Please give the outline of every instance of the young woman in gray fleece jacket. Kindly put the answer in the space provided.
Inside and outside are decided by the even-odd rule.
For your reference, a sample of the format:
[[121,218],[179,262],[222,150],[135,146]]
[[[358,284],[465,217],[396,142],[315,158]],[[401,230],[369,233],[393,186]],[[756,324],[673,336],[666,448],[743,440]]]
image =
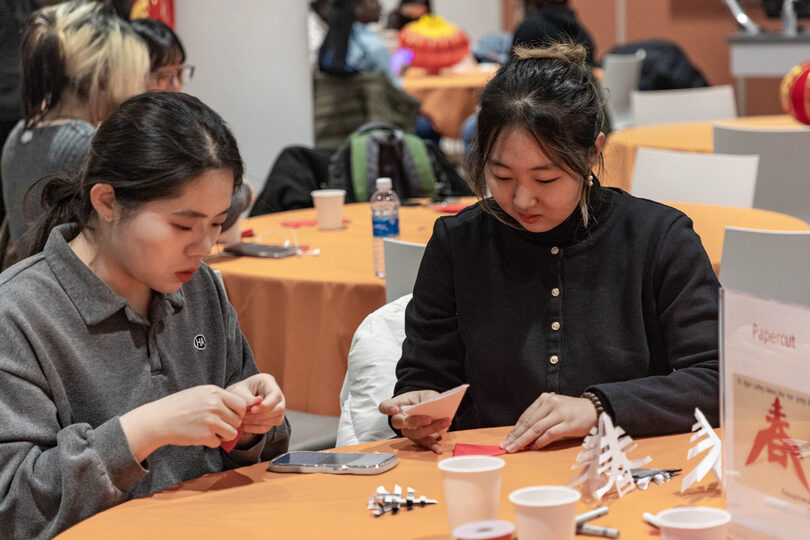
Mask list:
[[[283,394],[271,375],[259,373],[234,311],[214,273],[202,261],[217,238],[234,190],[241,184],[243,165],[234,137],[220,117],[197,99],[180,93],[152,92],[127,100],[104,121],[93,138],[85,164],[74,177],[52,177],[42,190],[46,216],[23,238],[29,256],[0,275],[0,536],[7,538],[47,538],[106,508],[205,474],[255,463],[286,451],[289,435]],[[227,441],[236,442],[232,452],[225,451]]]

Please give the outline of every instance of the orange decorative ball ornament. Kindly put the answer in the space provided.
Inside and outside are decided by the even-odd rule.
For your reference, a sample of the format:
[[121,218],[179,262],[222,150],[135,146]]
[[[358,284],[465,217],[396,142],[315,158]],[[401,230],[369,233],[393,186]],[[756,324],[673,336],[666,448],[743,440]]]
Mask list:
[[398,34],[400,45],[414,52],[414,58],[410,65],[423,68],[432,73],[436,73],[442,68],[456,64],[466,57],[469,52],[469,40],[464,31],[440,17],[428,14],[423,16],[418,20],[405,25]]
[[790,71],[783,79],[780,86],[780,99],[782,107],[785,113],[789,114],[797,120],[802,123],[810,125],[810,81],[807,79],[810,74],[810,60],[794,67]]

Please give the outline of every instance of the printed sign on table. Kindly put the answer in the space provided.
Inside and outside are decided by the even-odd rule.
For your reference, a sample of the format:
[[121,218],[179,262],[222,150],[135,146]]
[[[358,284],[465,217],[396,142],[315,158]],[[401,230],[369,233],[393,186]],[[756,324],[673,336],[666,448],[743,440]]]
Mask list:
[[725,438],[726,487],[728,508],[735,524],[779,538],[798,538],[806,534],[810,520],[810,308],[782,303],[730,290],[722,290],[721,295],[721,371],[723,394],[723,426]]

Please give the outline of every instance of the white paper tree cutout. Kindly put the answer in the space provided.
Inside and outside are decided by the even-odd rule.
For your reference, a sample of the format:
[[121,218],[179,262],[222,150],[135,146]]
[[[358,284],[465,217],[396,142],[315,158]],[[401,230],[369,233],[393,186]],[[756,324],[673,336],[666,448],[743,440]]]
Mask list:
[[693,434],[690,440],[691,444],[700,439],[699,443],[689,448],[687,461],[709,449],[709,451],[695,468],[682,479],[681,493],[695,483],[701,481],[708,472],[712,471],[718,482],[722,481],[722,442],[700,410],[696,407],[695,412],[696,423],[692,427]]
[[635,487],[631,469],[640,467],[653,460],[649,456],[636,460],[629,459],[626,454],[637,447],[630,436],[626,435],[622,428],[613,424],[609,416],[604,413],[599,416],[597,427],[592,428],[590,433],[583,441],[584,450],[577,456],[576,463],[572,468],[582,467],[579,475],[569,482],[569,486],[583,484],[583,490],[591,494],[595,499],[600,500],[614,485],[620,498]]

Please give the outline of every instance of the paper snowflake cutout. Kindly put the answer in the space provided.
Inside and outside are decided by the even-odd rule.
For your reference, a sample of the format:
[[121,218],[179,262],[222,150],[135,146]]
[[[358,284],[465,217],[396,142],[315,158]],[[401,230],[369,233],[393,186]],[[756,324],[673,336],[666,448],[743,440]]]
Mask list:
[[708,452],[696,467],[685,476],[682,482],[681,493],[695,483],[701,481],[708,472],[712,471],[718,482],[722,481],[722,442],[713,429],[708,421],[700,410],[696,407],[695,412],[696,423],[692,427],[693,434],[689,442],[701,441],[688,450],[687,461],[709,449]]
[[581,471],[568,485],[583,484],[583,489],[599,500],[615,486],[620,498],[636,487],[632,475],[632,469],[641,467],[653,460],[649,456],[636,460],[629,459],[626,455],[637,447],[631,437],[627,435],[621,427],[614,426],[609,416],[604,413],[599,417],[597,426],[591,429],[590,435],[586,436],[583,443],[584,449],[577,457],[572,469],[582,467]]

